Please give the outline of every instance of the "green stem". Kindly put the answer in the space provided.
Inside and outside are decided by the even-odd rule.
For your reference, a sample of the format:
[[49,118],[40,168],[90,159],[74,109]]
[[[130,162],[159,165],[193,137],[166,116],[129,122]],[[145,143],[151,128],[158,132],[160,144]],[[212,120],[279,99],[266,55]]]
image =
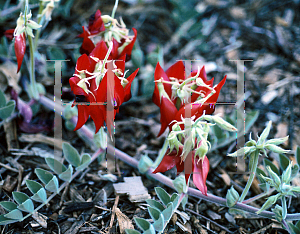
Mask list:
[[256,173],[256,169],[258,164],[259,154],[259,150],[255,150],[257,151],[252,152],[250,156],[250,161],[252,157],[254,157],[253,162],[250,169],[250,173],[251,173],[245,188],[244,189],[242,194],[239,200],[239,202],[242,202],[245,198],[251,186],[254,179]]
[[[41,1],[40,1],[38,13],[38,17],[37,22],[39,24],[41,24],[41,21],[43,24],[42,19],[44,19],[44,17],[42,16],[40,16],[44,8],[43,2]],[[38,41],[40,36],[41,30],[41,28],[37,29],[37,30],[34,41],[34,50],[37,50]]]
[[116,10],[117,10],[118,4],[118,2],[120,1],[116,0],[115,3],[112,13],[111,17],[114,18]]
[[283,220],[287,219],[286,218],[287,212],[287,207],[286,200],[285,196],[282,196],[281,200],[282,204],[282,210],[283,208],[282,215]]
[[30,86],[32,93],[32,97],[37,100],[39,99],[39,96],[36,83],[35,76],[35,71],[34,54],[34,46],[33,42],[32,37],[28,35],[28,38],[30,50],[30,82]]

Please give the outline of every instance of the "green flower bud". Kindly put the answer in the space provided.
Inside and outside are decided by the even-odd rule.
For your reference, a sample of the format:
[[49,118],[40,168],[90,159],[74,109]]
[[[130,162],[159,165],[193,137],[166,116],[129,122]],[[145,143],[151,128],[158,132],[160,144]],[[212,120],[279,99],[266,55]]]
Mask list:
[[189,94],[188,93],[186,90],[182,89],[178,89],[177,91],[177,95],[182,101],[188,99]]
[[143,174],[147,172],[149,168],[153,165],[153,161],[146,155],[143,155],[139,161],[138,165],[138,169],[141,174]]
[[200,159],[204,158],[204,157],[207,153],[209,149],[207,141],[203,140],[199,143],[201,144],[200,147],[198,147],[195,151],[195,158],[197,155]]
[[228,156],[233,157],[246,156],[253,152],[255,149],[255,147],[253,146],[249,147],[245,147],[241,148],[235,152],[227,155]]
[[284,172],[283,171],[282,177],[282,181],[287,184],[289,184],[291,180],[292,166],[292,162],[291,160],[288,166]]
[[182,143],[178,140],[176,132],[172,131],[171,131],[168,136],[167,138],[170,150],[171,153],[174,148],[175,147],[178,153],[179,147],[180,146],[182,146]]
[[34,21],[30,20],[28,20],[27,23],[27,27],[31,28],[32,29],[37,29],[42,27],[43,26],[39,24]]
[[263,176],[265,175],[259,174],[259,177],[267,183],[271,185],[271,186],[275,186],[274,182],[271,178],[267,177]]
[[274,209],[270,209],[273,210],[271,211],[275,213],[275,219],[279,222],[283,221],[282,220],[282,210],[283,210],[281,206],[277,205],[276,205]]
[[280,154],[289,152],[289,150],[285,150],[280,147],[277,146],[273,144],[269,144],[265,145],[265,148],[276,153],[279,153]]
[[266,128],[264,129],[257,142],[258,145],[261,145],[265,140],[268,136],[272,125],[272,121],[269,121]]
[[290,136],[287,136],[283,138],[279,138],[271,139],[267,141],[266,140],[266,144],[280,145],[281,144],[287,141],[289,137]]
[[235,190],[233,186],[227,191],[226,198],[226,203],[228,207],[232,207],[238,202],[239,196],[238,192]]
[[281,194],[277,194],[277,195],[270,196],[268,199],[263,205],[260,210],[255,213],[260,214],[262,211],[267,209],[274,204],[275,204],[280,195]]
[[173,184],[175,188],[179,194],[183,193],[187,193],[187,190],[188,188],[186,184],[185,177],[184,175],[179,175],[181,176],[176,177],[176,179],[172,181]]
[[270,166],[267,166],[266,168],[269,173],[269,174],[273,180],[275,184],[274,185],[277,190],[278,190],[280,185],[281,185],[281,181],[278,175],[274,172],[272,170]]
[[219,116],[212,116],[214,122],[220,127],[225,130],[230,131],[237,131],[237,129],[232,125]]
[[298,186],[294,186],[296,187],[292,187],[291,191],[295,192],[300,193],[300,187]]

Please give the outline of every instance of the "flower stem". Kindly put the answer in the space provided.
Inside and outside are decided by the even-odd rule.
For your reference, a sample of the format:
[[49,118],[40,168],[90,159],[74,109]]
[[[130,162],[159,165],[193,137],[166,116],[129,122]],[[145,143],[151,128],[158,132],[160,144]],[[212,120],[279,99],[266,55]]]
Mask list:
[[252,152],[250,156],[250,160],[252,160],[252,157],[254,157],[253,162],[250,169],[250,173],[251,173],[246,185],[246,186],[243,191],[241,197],[239,198],[239,202],[242,202],[245,198],[251,186],[254,179],[256,173],[256,169],[258,164],[259,154],[259,150],[255,150],[257,151]]
[[30,50],[30,70],[29,68],[30,76],[30,87],[32,94],[31,92],[32,98],[33,98],[37,100],[39,99],[39,96],[36,83],[35,76],[35,69],[34,52],[34,46],[33,42],[32,37],[28,35],[28,38]]
[[112,13],[111,17],[114,18],[116,10],[117,10],[118,4],[118,2],[120,1],[116,0],[115,3]]
[[[40,1],[38,13],[38,17],[37,22],[39,24],[43,23],[44,16],[41,16],[41,14],[43,10],[44,6],[43,5],[43,1]],[[40,36],[41,30],[41,28],[37,29],[37,30],[34,41],[34,50],[37,50],[38,41]]]

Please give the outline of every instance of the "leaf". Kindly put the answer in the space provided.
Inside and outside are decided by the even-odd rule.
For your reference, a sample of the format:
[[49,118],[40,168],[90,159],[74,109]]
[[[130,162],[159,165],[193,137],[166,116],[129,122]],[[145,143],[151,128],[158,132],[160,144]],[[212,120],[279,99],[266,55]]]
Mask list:
[[299,167],[296,163],[292,168],[291,176],[291,180],[298,175],[299,169]]
[[295,152],[295,156],[297,161],[298,166],[300,167],[300,148],[298,145]]
[[45,187],[48,191],[56,193],[58,192],[59,185],[58,180],[56,176],[53,176],[53,177]]
[[16,204],[13,202],[6,201],[2,201],[1,203],[0,201],[0,204],[5,210],[10,211],[11,211],[17,208],[17,204]]
[[80,156],[76,149],[68,143],[65,143],[64,141],[62,148],[63,146],[63,150],[64,156],[69,163],[75,167],[79,167],[81,164],[80,165],[81,159],[80,161]]
[[48,157],[46,158],[45,159],[45,160],[47,164],[50,168],[53,171],[57,174],[59,175],[60,174],[66,171],[67,170],[66,166],[65,166],[60,162],[57,160],[53,158]]
[[31,180],[26,180],[26,184],[29,189],[33,195],[31,198],[32,200],[43,203],[46,202],[47,198],[46,190],[44,188],[41,184],[35,181]]
[[140,232],[132,229],[125,229],[126,234],[142,234]]
[[148,211],[150,215],[154,221],[158,220],[160,217],[160,215],[161,213],[159,209],[155,208],[149,206],[148,209]]
[[248,112],[247,111],[245,122],[245,132],[248,132],[253,124],[254,124],[257,119],[259,115],[259,111],[257,110],[253,110]]
[[261,174],[266,177],[267,177],[266,173],[261,169],[257,167],[256,172],[257,177],[260,182],[260,183],[264,183],[265,182],[259,175]]
[[65,181],[70,182],[72,177],[73,172],[73,168],[72,165],[69,165],[68,169],[62,173],[60,175],[59,173],[59,178]]
[[280,175],[279,172],[278,168],[269,160],[268,159],[264,159],[265,168],[268,166],[270,166],[273,172],[274,172],[279,176]]
[[287,223],[290,230],[292,231],[291,234],[299,234],[300,233],[300,229],[295,225],[292,224],[294,223],[289,222]]
[[13,112],[15,108],[15,102],[16,101],[12,100],[10,101],[9,101],[5,107],[0,108],[0,117],[1,119],[5,119],[9,117],[10,117]]
[[151,223],[148,221],[142,218],[135,217],[134,219],[138,227],[144,231],[144,232],[148,230],[149,228],[150,230]]
[[159,209],[161,211],[165,210],[164,209],[164,206],[162,204],[155,200],[151,199],[147,199],[146,201],[148,205],[149,204],[151,207]]
[[38,177],[45,185],[49,183],[49,181],[51,181],[53,177],[53,175],[49,172],[43,169],[37,168],[36,167],[35,172]]
[[181,207],[182,205],[183,210],[185,210],[185,207],[188,201],[188,195],[186,194],[182,200],[181,203]]
[[7,106],[6,105],[6,99],[3,92],[2,91],[1,89],[0,91],[0,108]]
[[279,158],[280,166],[283,171],[286,170],[286,169],[288,166],[290,162],[289,158],[283,154],[279,154]]
[[31,199],[27,199],[27,200],[17,207],[19,209],[25,212],[27,212],[32,213],[34,210],[34,205]]
[[28,199],[30,199],[28,195],[24,193],[20,192],[12,192],[13,197],[16,202],[20,205]]
[[23,215],[21,211],[17,209],[14,210],[4,215],[5,218],[17,220],[21,220],[23,217]]
[[161,214],[159,214],[159,218],[153,223],[153,227],[154,227],[156,231],[161,232],[164,230],[164,216]]
[[82,170],[86,168],[90,163],[91,162],[91,158],[89,154],[83,154],[81,159],[80,166],[76,167],[76,170]]
[[164,205],[167,206],[167,204],[171,201],[170,198],[169,194],[162,188],[160,187],[155,187],[155,190],[157,195]]
[[173,212],[173,207],[171,203],[167,206],[167,207],[162,213],[164,217],[165,222],[166,221],[169,221],[172,216]]
[[5,215],[0,215],[0,225],[6,225],[12,223],[18,222],[18,220],[16,220],[10,219],[5,217]]

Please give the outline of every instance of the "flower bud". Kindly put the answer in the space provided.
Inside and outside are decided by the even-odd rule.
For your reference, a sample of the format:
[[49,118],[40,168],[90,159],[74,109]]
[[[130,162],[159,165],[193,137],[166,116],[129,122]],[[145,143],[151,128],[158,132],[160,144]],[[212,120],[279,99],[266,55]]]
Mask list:
[[296,187],[292,187],[291,191],[295,192],[300,193],[300,187],[298,186],[294,186]]
[[233,186],[227,191],[226,198],[226,203],[228,207],[232,207],[238,202],[239,196],[238,192],[235,190]]
[[258,145],[261,145],[265,140],[268,136],[272,125],[272,121],[269,121],[266,128],[264,129],[257,142]]
[[274,172],[272,170],[270,166],[267,166],[266,168],[269,174],[273,180],[275,184],[274,185],[276,188],[277,190],[281,184],[281,181],[278,175]]
[[285,150],[280,147],[277,146],[273,144],[269,144],[265,145],[265,148],[276,153],[279,153],[280,154],[289,152],[289,150]]
[[282,220],[282,215],[283,211],[282,213],[283,210],[281,206],[277,205],[276,205],[274,209],[270,209],[273,210],[271,211],[275,213],[275,219],[279,222],[283,221]]
[[204,158],[204,157],[207,153],[209,148],[208,145],[207,141],[203,140],[201,140],[200,145],[201,143],[200,147],[198,147],[195,151],[195,158],[197,155],[200,159]]
[[244,156],[244,157],[246,156],[255,150],[255,147],[253,146],[249,147],[245,147],[241,148],[235,152],[227,155],[227,156],[234,157]]
[[267,209],[275,203],[276,203],[277,199],[279,198],[280,194],[275,195],[271,196],[268,198],[268,199],[263,205],[260,210],[255,213],[260,214],[262,211]]
[[287,136],[283,138],[279,138],[271,139],[267,141],[266,140],[266,144],[280,145],[281,144],[287,141],[289,137],[290,136]]
[[170,151],[171,153],[174,148],[175,147],[178,153],[179,147],[180,146],[182,146],[181,142],[178,141],[180,140],[178,140],[176,132],[172,131],[169,134],[169,136],[167,138],[169,145]]
[[292,162],[291,160],[288,166],[284,172],[283,173],[282,177],[282,181],[287,184],[289,184],[291,180],[292,166]]
[[212,116],[214,122],[220,127],[225,130],[230,131],[237,131],[237,129],[232,125],[219,116]]

